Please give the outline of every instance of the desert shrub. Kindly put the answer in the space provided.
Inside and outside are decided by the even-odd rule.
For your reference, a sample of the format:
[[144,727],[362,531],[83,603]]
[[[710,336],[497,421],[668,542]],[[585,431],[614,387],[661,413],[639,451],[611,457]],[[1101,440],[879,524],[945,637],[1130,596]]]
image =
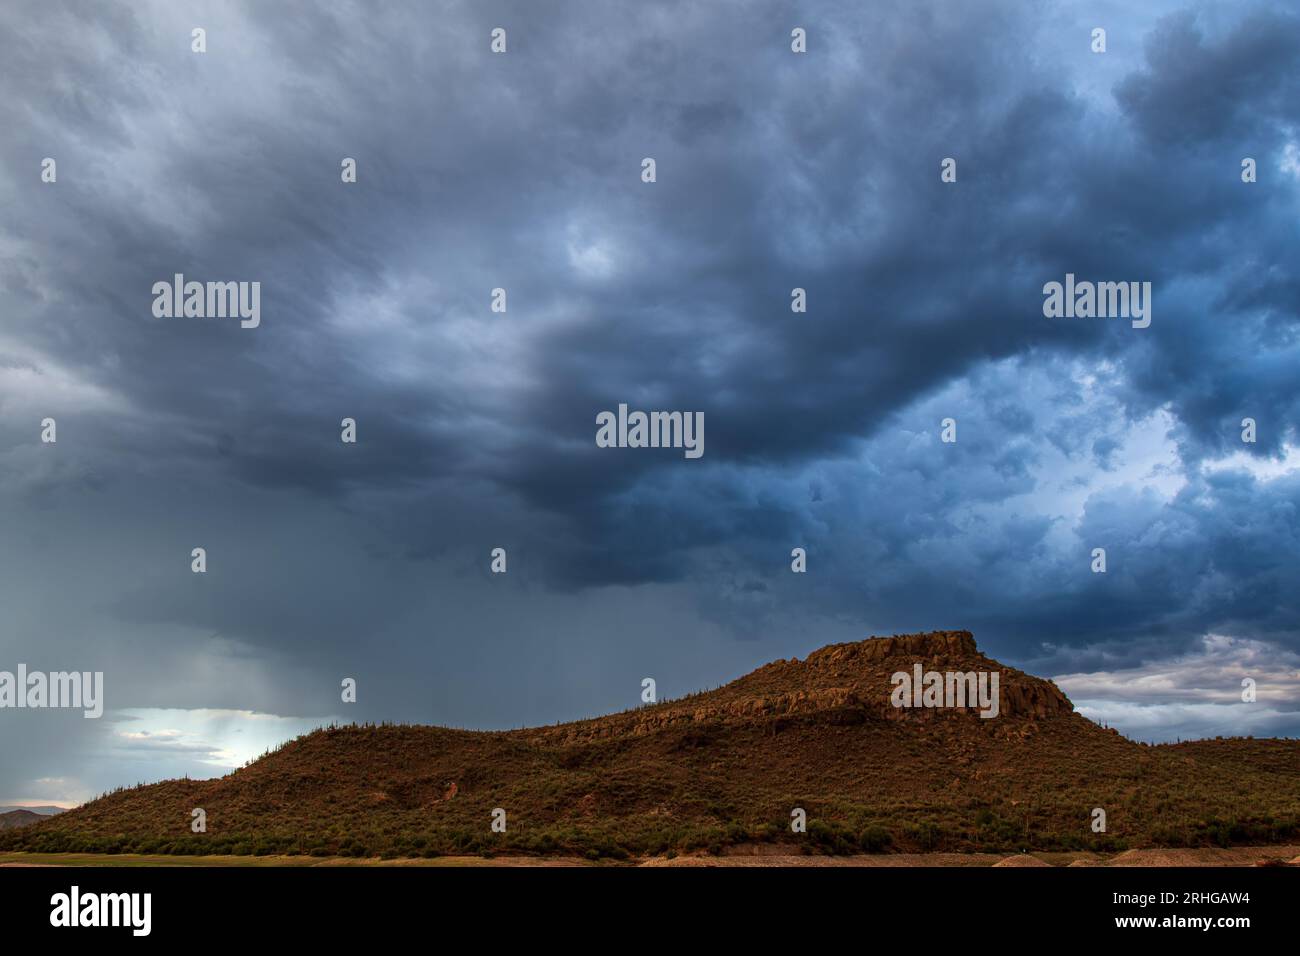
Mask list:
[[1181,829],[1165,825],[1152,828],[1151,839],[1157,845],[1167,847],[1182,847],[1187,845],[1188,841],[1185,834]]
[[1229,848],[1232,843],[1230,825],[1215,821],[1205,828],[1204,839],[1210,843],[1222,848]]
[[942,829],[928,821],[908,826],[905,831],[910,840],[918,846],[923,852],[932,852],[941,845],[943,838]]
[[889,830],[879,825],[871,825],[862,830],[858,837],[858,845],[865,853],[883,853],[893,842],[893,837]]
[[854,853],[858,848],[857,837],[842,824],[835,822],[828,823],[820,820],[814,820],[808,824],[807,834],[810,842],[824,852],[833,854],[846,855]]

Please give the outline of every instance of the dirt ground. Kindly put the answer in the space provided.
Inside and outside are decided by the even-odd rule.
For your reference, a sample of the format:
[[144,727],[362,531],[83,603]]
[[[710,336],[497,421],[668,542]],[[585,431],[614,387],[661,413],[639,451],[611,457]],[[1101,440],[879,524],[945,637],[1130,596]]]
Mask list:
[[386,860],[332,857],[278,856],[205,856],[0,853],[0,867],[67,866],[92,867],[204,867],[326,867],[349,866],[443,867],[570,867],[575,866],[732,867],[1021,867],[1025,866],[1204,867],[1279,865],[1300,867],[1300,845],[1212,849],[1164,849],[1132,850],[1110,855],[1091,853],[977,854],[945,853],[838,856],[803,855],[781,845],[764,845],[756,847],[738,847],[722,855],[692,855],[669,858],[657,857],[622,864],[596,863],[576,857],[476,856]]
[[375,866],[396,867],[565,867],[594,865],[590,861],[575,857],[510,857],[449,856],[427,859],[370,859],[273,855],[263,856],[187,856],[177,855],[16,853],[0,853],[0,867],[43,867],[58,866],[91,867],[357,867]]
[[773,853],[737,853],[718,856],[680,856],[673,859],[655,858],[642,862],[644,866],[770,866],[935,867],[964,866],[1007,867],[1038,866],[1203,867],[1277,865],[1300,866],[1300,845],[1218,849],[1165,849],[1131,850],[1116,854],[1104,855],[1093,853],[1040,853],[1015,855],[942,853],[914,854],[891,854],[835,857]]

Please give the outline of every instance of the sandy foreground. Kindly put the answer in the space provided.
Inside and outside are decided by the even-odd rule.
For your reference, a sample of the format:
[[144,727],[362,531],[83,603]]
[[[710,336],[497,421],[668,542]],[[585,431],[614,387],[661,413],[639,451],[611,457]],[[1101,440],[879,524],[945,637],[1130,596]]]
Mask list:
[[1300,866],[1300,846],[1281,846],[1219,849],[1165,849],[1131,850],[1116,854],[1070,853],[1031,853],[1013,855],[944,853],[863,855],[838,857],[774,854],[753,854],[714,856],[689,856],[670,859],[656,858],[641,862],[643,866],[708,866],[885,867],[1149,867]]
[[806,855],[792,852],[793,848],[767,845],[753,848],[737,848],[722,855],[687,855],[671,858],[657,857],[626,863],[595,863],[578,857],[550,857],[506,856],[487,858],[475,856],[391,860],[292,856],[204,856],[0,853],[0,867],[48,867],[52,866],[109,867],[323,867],[387,866],[392,867],[562,867],[601,866],[696,867],[1094,867],[1192,867],[1289,866],[1300,867],[1300,845],[1227,848],[1129,850],[1118,854],[1072,853],[1041,853],[1009,855],[981,853],[911,853],[843,856]]

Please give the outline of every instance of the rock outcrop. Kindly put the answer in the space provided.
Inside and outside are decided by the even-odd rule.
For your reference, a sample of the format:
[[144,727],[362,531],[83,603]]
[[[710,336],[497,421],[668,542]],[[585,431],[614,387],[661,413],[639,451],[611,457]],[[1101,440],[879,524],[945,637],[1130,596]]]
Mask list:
[[778,660],[716,690],[593,721],[583,721],[539,732],[548,739],[559,735],[570,741],[652,733],[669,727],[821,716],[835,723],[979,718],[975,707],[901,708],[891,704],[894,673],[913,674],[918,663],[924,672],[998,674],[998,718],[1014,720],[1040,720],[1073,714],[1073,705],[1054,683],[1008,668],[981,654],[970,631],[940,631],[870,638],[856,642],[830,645],[813,652],[804,660]]

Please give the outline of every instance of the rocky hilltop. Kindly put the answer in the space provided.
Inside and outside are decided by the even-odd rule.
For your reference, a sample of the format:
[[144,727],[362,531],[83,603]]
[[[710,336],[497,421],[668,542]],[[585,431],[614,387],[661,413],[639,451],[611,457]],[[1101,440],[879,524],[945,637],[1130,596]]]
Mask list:
[[586,739],[652,733],[667,728],[709,723],[742,723],[798,715],[837,712],[840,719],[856,716],[864,720],[931,720],[973,714],[973,708],[956,709],[900,708],[891,705],[892,675],[900,671],[911,673],[915,664],[940,672],[998,672],[1000,679],[1000,717],[1038,719],[1073,714],[1073,705],[1054,683],[1008,668],[980,653],[970,631],[943,631],[870,638],[862,641],[825,646],[803,659],[778,660],[715,690],[613,716],[534,731],[532,739],[574,742]]

